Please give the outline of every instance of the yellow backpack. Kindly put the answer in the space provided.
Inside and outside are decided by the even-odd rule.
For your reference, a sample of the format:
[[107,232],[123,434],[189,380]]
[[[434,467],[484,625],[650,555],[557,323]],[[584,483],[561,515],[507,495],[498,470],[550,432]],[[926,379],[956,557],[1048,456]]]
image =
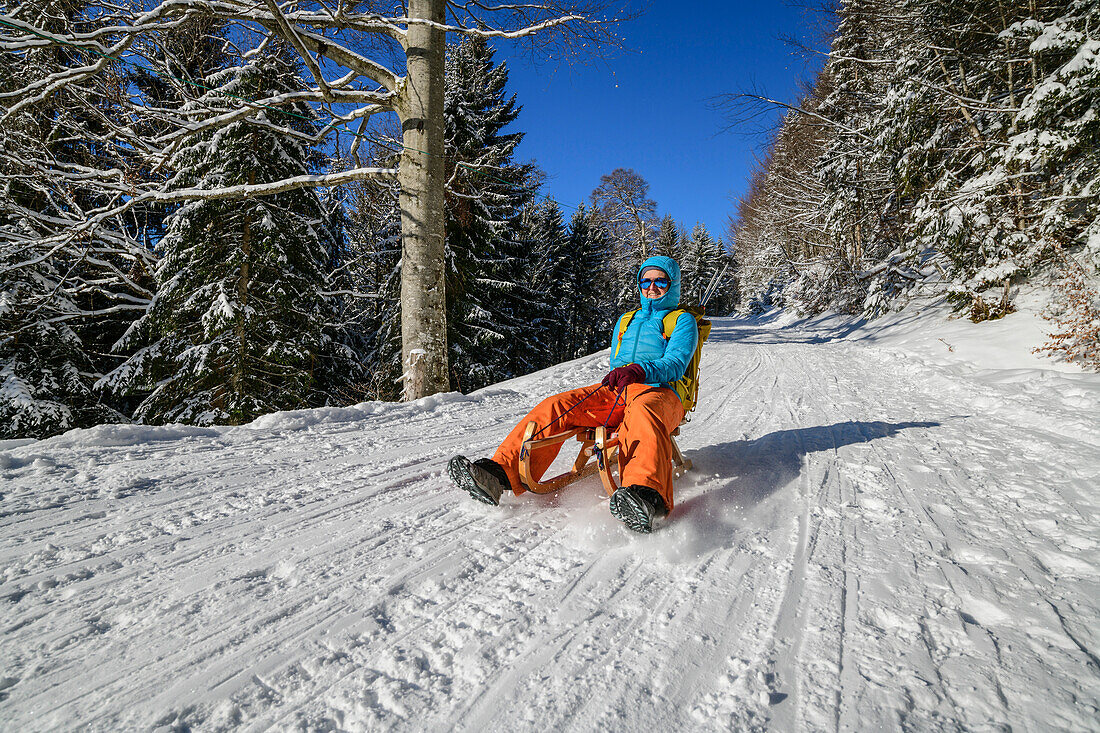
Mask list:
[[[686,412],[691,412],[697,404],[699,379],[699,368],[703,344],[709,336],[712,324],[705,316],[701,309],[693,307],[685,307],[669,312],[662,320],[662,336],[666,341],[670,338],[678,317],[683,313],[689,313],[695,318],[698,331],[698,338],[696,348],[683,376],[669,385],[676,391],[682,402]],[[625,314],[619,322],[618,339],[615,351],[616,357],[621,346],[624,335],[630,322],[639,309],[635,309]]]

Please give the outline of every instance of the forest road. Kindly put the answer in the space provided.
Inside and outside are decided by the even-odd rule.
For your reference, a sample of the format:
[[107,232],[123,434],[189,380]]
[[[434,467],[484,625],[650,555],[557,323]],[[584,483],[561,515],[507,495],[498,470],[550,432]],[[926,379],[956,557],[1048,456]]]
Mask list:
[[676,487],[677,507],[652,536],[632,535],[609,515],[598,478],[584,480],[555,495],[506,497],[500,508],[474,503],[447,483],[445,462],[455,453],[486,456],[529,407],[550,392],[600,380],[606,351],[466,396],[276,414],[242,427],[102,426],[43,441],[0,446],[0,599],[2,609],[0,720],[14,729],[313,730],[850,730],[1096,730],[1100,701],[1097,487],[1100,482],[1100,432],[1092,398],[1043,373],[943,368],[863,341],[735,319],[718,319],[704,355],[701,402],[680,440],[695,467]]

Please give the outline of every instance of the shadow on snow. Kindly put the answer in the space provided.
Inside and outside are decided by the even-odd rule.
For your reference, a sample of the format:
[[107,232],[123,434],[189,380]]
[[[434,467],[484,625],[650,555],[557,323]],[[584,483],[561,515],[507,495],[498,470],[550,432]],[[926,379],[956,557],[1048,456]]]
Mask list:
[[700,476],[716,475],[722,477],[722,486],[677,503],[671,519],[676,524],[683,522],[691,525],[698,539],[724,546],[731,542],[740,522],[729,522],[731,506],[746,510],[759,503],[798,477],[802,471],[804,457],[808,454],[893,436],[903,430],[936,427],[942,423],[931,421],[895,423],[873,422],[846,422],[829,425],[778,431],[756,439],[729,442],[692,449],[687,452]]

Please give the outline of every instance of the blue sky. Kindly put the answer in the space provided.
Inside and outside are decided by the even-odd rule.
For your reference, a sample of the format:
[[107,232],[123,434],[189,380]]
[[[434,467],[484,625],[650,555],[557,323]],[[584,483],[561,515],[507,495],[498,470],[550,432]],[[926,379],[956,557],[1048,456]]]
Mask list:
[[650,183],[650,197],[657,202],[659,215],[669,214],[690,229],[699,220],[716,236],[724,235],[728,215],[734,211],[734,198],[746,189],[754,153],[760,152],[761,138],[721,132],[726,123],[721,112],[707,105],[717,95],[756,88],[789,102],[797,96],[798,80],[811,74],[803,55],[779,39],[783,35],[805,39],[810,21],[803,10],[776,0],[743,3],[710,1],[675,3],[657,0],[642,17],[622,24],[619,29],[628,50],[607,61],[594,60],[569,66],[545,63],[535,68],[504,43],[498,44],[497,61],[508,60],[509,86],[524,109],[513,127],[527,134],[517,151],[517,161],[535,160],[550,176],[543,192],[562,203],[567,219],[576,205],[586,201],[602,175],[620,167],[632,168]]

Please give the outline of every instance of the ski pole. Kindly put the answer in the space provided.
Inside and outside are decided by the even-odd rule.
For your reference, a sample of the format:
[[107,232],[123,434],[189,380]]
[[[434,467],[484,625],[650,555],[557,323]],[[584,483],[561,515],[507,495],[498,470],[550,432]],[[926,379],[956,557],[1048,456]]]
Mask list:
[[716,270],[704,290],[700,305],[700,309],[705,309],[705,304],[709,298],[711,292],[719,276],[719,272]]
[[721,271],[716,271],[714,275],[705,290],[700,307],[705,309],[705,305],[716,290],[721,277],[725,272],[725,268]]
[[712,281],[704,295],[704,297],[700,307],[705,309],[706,302],[707,302],[717,289],[718,284],[721,278],[729,267],[728,261],[726,265],[723,269]]

